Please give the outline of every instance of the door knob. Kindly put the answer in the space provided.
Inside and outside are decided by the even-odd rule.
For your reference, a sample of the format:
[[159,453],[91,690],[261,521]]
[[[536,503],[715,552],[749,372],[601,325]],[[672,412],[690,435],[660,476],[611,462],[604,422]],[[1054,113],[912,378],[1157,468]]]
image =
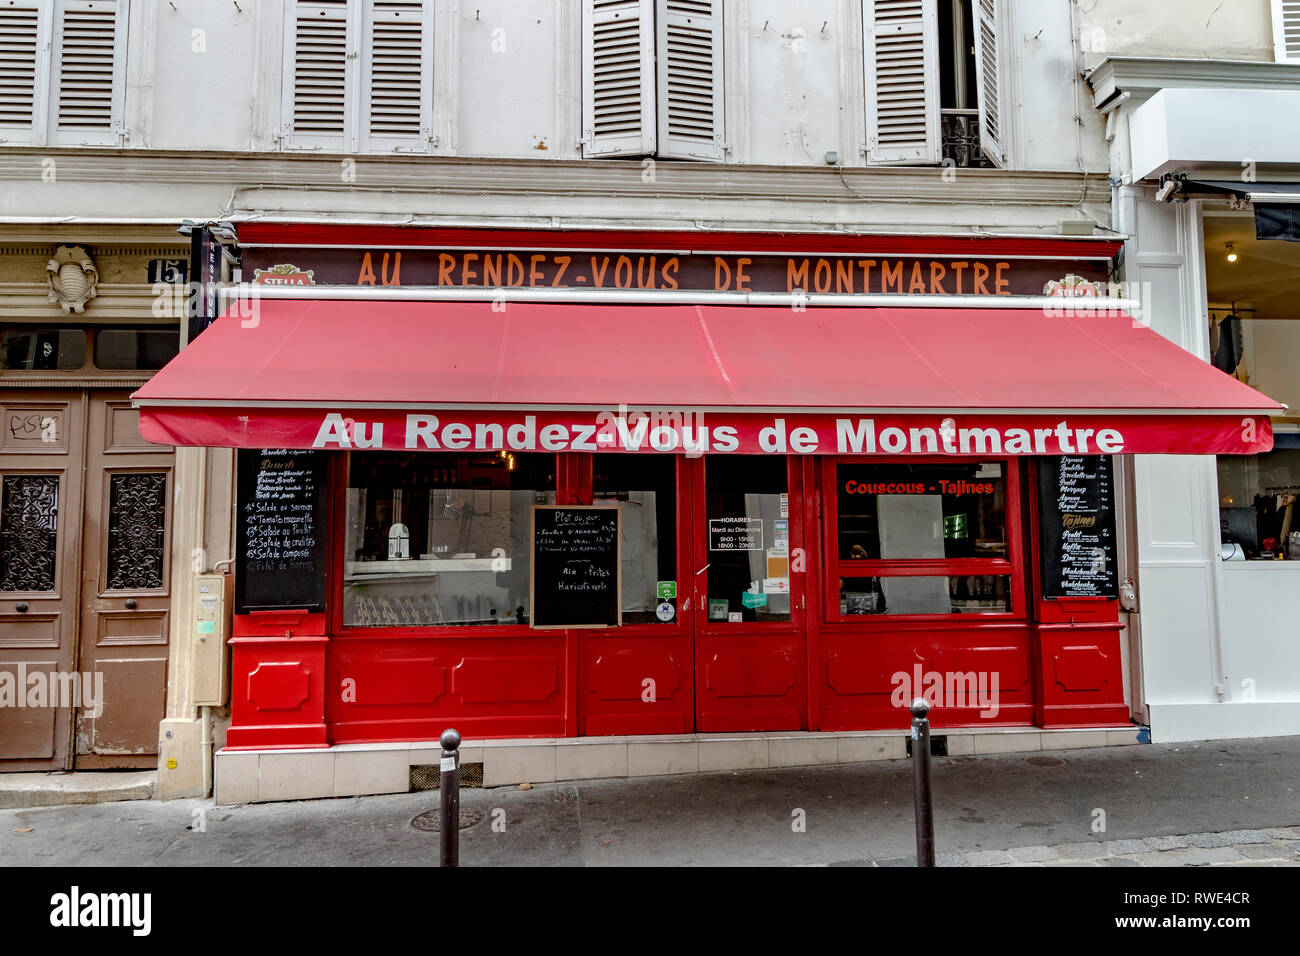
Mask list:
[[28,604],[24,602],[18,602],[15,606],[15,610],[20,613],[25,613],[28,609]]
[[129,610],[133,610],[137,608],[137,602],[133,599],[127,599],[125,602],[125,607]]

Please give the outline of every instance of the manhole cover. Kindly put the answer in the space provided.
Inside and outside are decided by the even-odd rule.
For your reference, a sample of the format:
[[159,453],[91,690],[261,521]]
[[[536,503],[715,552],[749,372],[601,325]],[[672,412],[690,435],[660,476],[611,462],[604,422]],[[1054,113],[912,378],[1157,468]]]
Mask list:
[[[411,820],[411,824],[414,828],[425,831],[439,832],[441,828],[441,810],[430,810],[417,815]],[[459,813],[459,829],[463,830],[471,827],[481,822],[485,816],[485,812],[480,809],[462,809]]]
[[1060,758],[1048,756],[1035,756],[1026,758],[1027,763],[1037,766],[1057,766],[1062,765],[1066,762]]

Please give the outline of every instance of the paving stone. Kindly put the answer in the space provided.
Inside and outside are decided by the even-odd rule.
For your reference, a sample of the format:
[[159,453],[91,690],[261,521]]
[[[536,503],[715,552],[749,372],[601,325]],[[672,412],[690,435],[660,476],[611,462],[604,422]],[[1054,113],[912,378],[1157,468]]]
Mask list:
[[1146,852],[1149,848],[1145,841],[1140,839],[1124,839],[1120,840],[1104,841],[1103,846],[1113,855],[1128,855]]
[[1273,828],[1265,828],[1264,832],[1274,839],[1283,840],[1290,840],[1294,838],[1300,838],[1300,827],[1275,827]]
[[1102,842],[1082,842],[1059,845],[1055,848],[1058,854],[1063,858],[1079,860],[1086,859],[1095,859],[1105,856],[1107,852]]
[[1220,836],[1227,838],[1231,845],[1254,844],[1263,844],[1271,842],[1273,838],[1261,829],[1242,829],[1222,832]]
[[1286,844],[1288,848],[1295,852],[1295,853],[1300,854],[1300,840],[1295,842],[1289,842]]
[[1006,851],[996,850],[966,852],[966,856],[970,866],[993,866],[1009,864],[1014,862],[1012,858]]
[[1043,862],[1058,859],[1059,855],[1055,849],[1042,845],[1014,848],[1007,851],[1012,858],[1018,862]]
[[1138,867],[1140,864],[1130,857],[1108,857],[1099,860],[1100,865],[1110,867]]
[[1170,863],[1174,865],[1204,865],[1220,862],[1236,861],[1242,859],[1241,855],[1232,847],[1195,847],[1168,852],[1167,856],[1171,858]]
[[898,857],[894,858],[879,859],[875,861],[877,867],[915,867],[915,858],[909,857]]
[[1255,844],[1236,847],[1237,851],[1244,857],[1251,859],[1272,859],[1285,860],[1290,859],[1295,855],[1281,843]]
[[1145,867],[1154,867],[1169,866],[1173,864],[1170,852],[1151,851],[1123,858],[1133,860],[1137,865]]
[[970,865],[965,853],[959,852],[940,852],[936,854],[936,866],[945,867],[965,867]]
[[1159,837],[1149,837],[1144,840],[1150,847],[1158,851],[1166,851],[1188,847],[1188,841],[1180,836],[1161,836]]

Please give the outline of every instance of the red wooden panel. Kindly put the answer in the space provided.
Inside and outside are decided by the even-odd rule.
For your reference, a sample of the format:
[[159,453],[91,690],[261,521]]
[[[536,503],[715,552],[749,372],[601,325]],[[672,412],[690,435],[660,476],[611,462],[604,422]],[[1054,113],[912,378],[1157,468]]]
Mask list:
[[544,702],[561,690],[560,677],[563,666],[563,659],[515,655],[507,652],[496,656],[482,656],[466,657],[454,666],[452,673],[453,692],[465,704],[493,704],[507,702]]
[[799,666],[795,647],[786,647],[765,651],[724,648],[711,652],[704,661],[705,673],[704,685],[719,698],[781,697],[790,693],[797,684]]

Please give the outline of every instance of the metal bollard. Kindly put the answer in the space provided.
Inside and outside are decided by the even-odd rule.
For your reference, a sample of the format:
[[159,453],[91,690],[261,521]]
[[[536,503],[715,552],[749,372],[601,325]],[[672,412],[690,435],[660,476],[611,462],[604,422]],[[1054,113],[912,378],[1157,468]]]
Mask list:
[[928,718],[929,706],[923,698],[915,698],[909,710],[913,716],[911,732],[914,779],[914,795],[918,867],[935,867],[932,799],[930,773],[930,730]]
[[440,867],[459,867],[459,757],[458,748],[461,742],[460,734],[455,729],[447,729],[441,736],[440,741],[443,748],[440,764],[440,786],[441,808],[440,831]]

